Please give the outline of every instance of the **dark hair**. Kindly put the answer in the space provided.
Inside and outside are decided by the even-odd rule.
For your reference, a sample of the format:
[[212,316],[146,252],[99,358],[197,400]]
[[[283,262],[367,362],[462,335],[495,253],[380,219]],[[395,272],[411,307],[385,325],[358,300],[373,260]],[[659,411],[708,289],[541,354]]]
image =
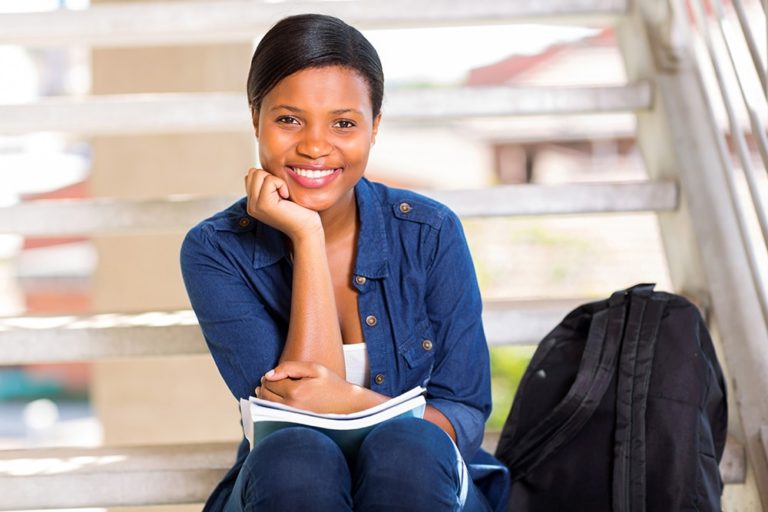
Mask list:
[[249,104],[253,110],[258,111],[265,95],[287,76],[304,69],[339,65],[356,71],[367,82],[374,118],[379,114],[383,98],[383,71],[377,52],[368,40],[357,30],[336,17],[316,14],[303,14],[286,17],[273,26],[265,35],[258,45],[253,55],[247,83],[247,92]]

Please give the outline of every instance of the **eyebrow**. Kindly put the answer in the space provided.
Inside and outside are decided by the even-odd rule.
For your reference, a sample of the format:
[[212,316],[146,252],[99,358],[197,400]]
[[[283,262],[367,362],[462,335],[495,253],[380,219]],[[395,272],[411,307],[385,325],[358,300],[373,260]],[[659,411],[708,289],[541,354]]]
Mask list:
[[[274,111],[282,109],[288,110],[295,113],[300,114],[305,112],[301,109],[290,105],[282,104],[283,105],[278,105],[272,108],[271,111]],[[362,113],[358,110],[350,108],[343,109],[339,109],[331,111],[331,114],[336,115],[340,115],[348,113],[354,113],[362,115]]]

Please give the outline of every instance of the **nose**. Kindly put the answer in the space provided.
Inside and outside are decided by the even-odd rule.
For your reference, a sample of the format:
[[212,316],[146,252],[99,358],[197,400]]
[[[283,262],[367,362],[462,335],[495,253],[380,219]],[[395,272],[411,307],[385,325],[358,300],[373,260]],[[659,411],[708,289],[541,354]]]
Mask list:
[[329,141],[326,133],[320,128],[307,128],[304,133],[297,146],[297,152],[301,155],[312,159],[316,159],[328,155],[332,150],[332,146]]

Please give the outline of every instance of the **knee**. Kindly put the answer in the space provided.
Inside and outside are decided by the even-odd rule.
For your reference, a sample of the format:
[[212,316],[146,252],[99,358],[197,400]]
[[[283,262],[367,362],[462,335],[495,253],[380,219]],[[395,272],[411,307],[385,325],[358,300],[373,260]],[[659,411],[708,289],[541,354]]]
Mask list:
[[[325,435],[312,429],[301,427],[291,427],[274,432],[259,442],[249,454],[241,471],[241,477],[245,479],[244,489],[246,502],[271,502],[275,499],[281,500],[312,496],[316,499],[321,499],[321,495],[335,489],[343,488],[346,481],[349,486],[350,476],[346,460],[337,445]],[[281,501],[287,507],[287,502]]]
[[465,489],[469,482],[464,470],[462,460],[449,436],[441,428],[423,419],[408,418],[389,421],[378,426],[368,434],[362,444],[357,457],[354,476],[355,502],[366,510],[403,510],[403,503],[408,503],[411,510],[450,511],[459,510],[466,494]]
[[456,472],[457,452],[451,439],[440,427],[426,420],[415,418],[403,418],[382,423],[369,433],[365,439],[358,455],[358,462],[383,469],[393,468],[400,472],[404,469],[429,468],[425,473],[434,474],[434,470],[440,469],[447,475],[452,475]]

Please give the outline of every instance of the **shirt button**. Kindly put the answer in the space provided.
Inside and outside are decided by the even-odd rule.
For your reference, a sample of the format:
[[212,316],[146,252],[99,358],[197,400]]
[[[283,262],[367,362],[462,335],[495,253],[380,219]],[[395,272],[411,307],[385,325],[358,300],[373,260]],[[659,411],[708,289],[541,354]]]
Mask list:
[[411,205],[409,203],[405,202],[404,202],[399,205],[399,206],[400,211],[403,213],[407,213],[411,211],[412,209]]
[[239,219],[238,223],[240,227],[244,228],[249,226],[251,222],[250,218],[246,217],[243,217]]
[[381,384],[384,382],[384,375],[380,373],[376,375],[374,379],[375,383],[380,385]]
[[376,325],[377,323],[377,318],[373,315],[368,315],[365,320],[367,325],[372,327]]
[[433,344],[431,340],[427,339],[426,339],[422,341],[422,346],[425,351],[429,351],[433,348]]
[[358,285],[364,285],[366,282],[366,278],[363,276],[356,276],[355,281]]

